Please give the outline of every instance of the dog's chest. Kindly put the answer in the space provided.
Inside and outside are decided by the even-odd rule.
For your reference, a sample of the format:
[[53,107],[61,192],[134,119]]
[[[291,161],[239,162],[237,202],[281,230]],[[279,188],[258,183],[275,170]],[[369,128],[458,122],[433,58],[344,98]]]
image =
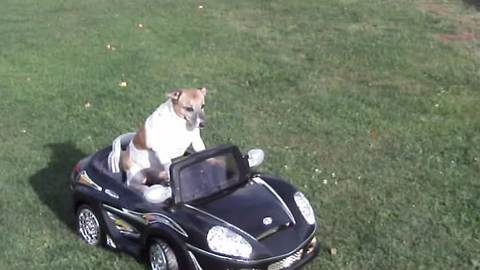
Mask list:
[[177,157],[182,155],[190,145],[194,138],[194,132],[186,130],[184,127],[183,129],[179,129],[173,130],[168,134],[166,134],[168,138],[163,142],[165,149],[168,153],[171,158]]
[[174,157],[182,155],[192,142],[196,135],[195,130],[188,130],[184,119],[182,119],[177,116],[170,113],[163,114],[156,112],[147,119],[145,127],[146,127],[147,146],[154,149],[156,148],[168,153],[169,156]]
[[176,129],[174,132],[170,133],[171,137],[169,141],[174,145],[178,145],[178,147],[188,147],[191,142],[193,141],[194,135],[195,135],[193,131],[190,131],[184,128],[180,129]]

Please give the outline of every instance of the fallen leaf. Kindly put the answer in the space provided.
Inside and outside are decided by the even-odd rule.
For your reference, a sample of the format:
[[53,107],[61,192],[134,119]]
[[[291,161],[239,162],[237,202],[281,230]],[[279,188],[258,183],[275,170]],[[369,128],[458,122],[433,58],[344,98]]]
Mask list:
[[375,143],[377,140],[378,135],[377,134],[377,130],[374,128],[373,127],[370,131],[370,136],[372,143]]
[[106,47],[109,51],[110,50],[114,51],[116,49],[113,45],[109,44],[107,44]]
[[469,41],[476,40],[480,39],[480,36],[475,34],[471,32],[466,31],[460,34],[439,34],[438,33],[437,38],[443,41]]

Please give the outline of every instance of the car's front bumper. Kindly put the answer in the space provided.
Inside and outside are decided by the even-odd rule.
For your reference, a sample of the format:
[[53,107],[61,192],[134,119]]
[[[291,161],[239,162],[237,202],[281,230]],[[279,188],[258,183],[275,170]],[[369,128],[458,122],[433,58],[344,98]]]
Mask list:
[[308,263],[318,255],[320,248],[320,244],[314,237],[308,244],[297,250],[285,256],[272,259],[267,259],[259,261],[246,262],[241,262],[215,257],[208,256],[208,255],[194,250],[190,250],[191,259],[196,262],[192,269],[197,270],[217,269],[236,270],[291,270],[298,269]]

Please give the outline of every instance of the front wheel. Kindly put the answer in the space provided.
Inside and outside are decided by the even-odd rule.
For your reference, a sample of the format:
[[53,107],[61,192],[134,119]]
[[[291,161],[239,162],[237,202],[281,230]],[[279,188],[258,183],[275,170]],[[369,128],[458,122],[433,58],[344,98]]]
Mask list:
[[76,220],[77,230],[79,234],[83,241],[87,243],[88,245],[97,246],[101,244],[103,240],[103,232],[99,220],[97,216],[92,208],[86,205],[81,205],[77,211]]
[[149,262],[151,270],[178,270],[179,268],[177,259],[172,248],[166,243],[158,238],[154,238],[151,242],[149,248]]

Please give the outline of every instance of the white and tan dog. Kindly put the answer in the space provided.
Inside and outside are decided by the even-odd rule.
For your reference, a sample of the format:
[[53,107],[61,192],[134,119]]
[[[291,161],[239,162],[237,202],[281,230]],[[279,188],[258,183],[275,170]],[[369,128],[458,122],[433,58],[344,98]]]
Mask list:
[[204,128],[205,123],[204,104],[207,91],[206,87],[196,89],[184,89],[176,90],[167,94],[169,98],[166,102],[162,104],[146,119],[143,125],[136,133],[129,145],[126,151],[122,153],[121,162],[123,168],[127,174],[127,184],[137,189],[144,190],[147,179],[155,178],[168,179],[171,160],[184,154],[188,147],[191,145],[195,151],[200,151],[205,149],[205,145],[200,135],[200,128]]

